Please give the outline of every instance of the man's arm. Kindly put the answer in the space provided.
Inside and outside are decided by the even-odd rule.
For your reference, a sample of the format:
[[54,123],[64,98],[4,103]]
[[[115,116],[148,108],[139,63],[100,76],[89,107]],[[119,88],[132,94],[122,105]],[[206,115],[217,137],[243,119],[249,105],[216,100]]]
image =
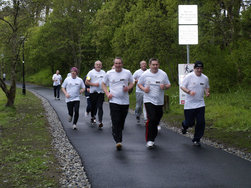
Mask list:
[[113,98],[112,97],[112,94],[107,90],[107,86],[103,81],[102,84],[102,88],[104,92],[108,98],[109,99]]
[[150,87],[145,87],[141,84],[138,84],[138,87],[146,93],[148,93],[150,91]]
[[206,97],[208,97],[210,96],[210,88],[207,88],[205,89]]
[[195,92],[190,90],[186,88],[181,86],[180,88],[186,93],[192,96],[196,95],[195,94]]
[[94,86],[98,87],[99,85],[99,83],[93,83],[89,81],[91,80],[87,79],[86,78],[85,84],[89,86]]
[[65,89],[65,88],[62,87],[61,89],[65,95],[67,99],[68,98],[70,97],[70,96]]

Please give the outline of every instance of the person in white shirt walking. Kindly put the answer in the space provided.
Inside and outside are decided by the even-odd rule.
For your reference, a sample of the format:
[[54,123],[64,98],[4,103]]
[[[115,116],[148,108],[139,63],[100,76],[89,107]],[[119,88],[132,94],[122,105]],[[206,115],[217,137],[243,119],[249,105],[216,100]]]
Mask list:
[[67,104],[68,112],[69,116],[68,121],[71,122],[72,122],[73,114],[74,112],[73,129],[74,129],[78,128],[76,127],[79,116],[80,97],[80,93],[81,95],[84,91],[85,87],[83,80],[77,76],[78,72],[78,69],[75,67],[74,66],[71,70],[71,76],[67,77],[64,81],[62,85],[62,90],[65,95],[65,100]]
[[205,111],[204,92],[208,98],[210,94],[209,91],[209,80],[207,76],[202,73],[203,71],[203,63],[200,61],[196,61],[194,65],[194,71],[188,74],[184,79],[181,85],[181,89],[188,94],[185,96],[184,113],[185,119],[182,123],[182,134],[186,134],[188,128],[194,126],[196,120],[195,132],[192,141],[195,146],[200,146],[200,140],[204,134],[205,126]]
[[153,148],[155,139],[156,138],[158,133],[158,129],[157,127],[163,115],[164,95],[164,90],[168,89],[171,85],[169,80],[167,74],[159,68],[159,64],[158,59],[152,58],[149,61],[149,65],[150,69],[149,69],[142,74],[138,82],[138,87],[144,91],[144,96],[143,100],[146,108],[147,113],[146,134],[146,146],[149,148]]
[[104,96],[104,92],[102,88],[102,83],[103,79],[106,74],[104,70],[100,69],[102,68],[102,62],[98,60],[94,64],[94,69],[88,72],[87,77],[85,83],[90,86],[90,91],[91,111],[91,122],[92,124],[96,123],[96,116],[98,110],[98,118],[99,122],[98,124],[99,128],[102,128],[103,126],[102,120],[103,118],[103,108]]
[[[126,117],[128,112],[129,106],[129,96],[128,91],[133,88],[133,78],[131,72],[128,70],[123,68],[123,62],[121,58],[118,57],[114,59],[114,63],[115,69],[108,71],[104,78],[102,85],[104,91],[109,100],[110,112],[112,123],[112,134],[115,141],[117,150],[121,150],[122,146],[122,132],[124,128],[124,125]],[[107,86],[109,86],[109,90],[108,91]]]
[[56,70],[56,72],[52,77],[54,92],[55,101],[56,99],[60,100],[60,90],[62,81],[62,77],[59,73],[59,70]]
[[134,82],[136,85],[136,93],[135,91],[136,97],[136,103],[135,112],[137,123],[141,122],[140,121],[140,117],[142,113],[142,105],[143,107],[143,112],[145,123],[147,119],[146,114],[145,106],[143,104],[143,97],[144,93],[137,85],[137,83],[140,77],[147,69],[147,65],[146,60],[145,62],[144,60],[140,62],[140,69],[136,70],[133,75],[134,81]]

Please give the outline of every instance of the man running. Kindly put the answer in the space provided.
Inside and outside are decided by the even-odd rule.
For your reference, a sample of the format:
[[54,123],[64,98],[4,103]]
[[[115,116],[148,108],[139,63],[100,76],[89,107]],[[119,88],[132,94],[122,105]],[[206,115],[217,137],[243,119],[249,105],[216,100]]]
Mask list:
[[99,122],[98,124],[99,128],[102,128],[103,126],[102,120],[103,116],[103,108],[104,96],[104,92],[102,88],[102,83],[103,79],[106,74],[105,71],[101,70],[102,66],[102,62],[100,61],[96,61],[94,64],[94,69],[88,72],[87,77],[85,83],[90,86],[90,92],[91,110],[91,122],[92,124],[96,123],[96,116],[98,110],[98,118]]
[[147,113],[146,134],[146,146],[151,149],[154,145],[155,138],[157,137],[158,131],[157,127],[163,115],[164,95],[164,90],[168,89],[171,85],[169,80],[167,74],[159,68],[159,64],[158,59],[152,58],[149,61],[149,65],[150,69],[149,69],[142,74],[138,82],[138,87],[144,91],[144,98],[143,98]]
[[136,85],[136,105],[135,112],[137,123],[141,122],[140,121],[140,117],[142,113],[142,105],[143,107],[143,112],[145,123],[147,119],[146,115],[145,106],[143,104],[143,97],[144,93],[137,85],[137,83],[140,77],[147,69],[147,65],[146,61],[141,61],[140,64],[140,69],[136,70],[133,75],[134,81],[134,82]]
[[54,96],[55,100],[58,99],[56,100],[60,100],[60,90],[62,81],[62,77],[59,73],[59,70],[56,70],[56,73],[52,76],[53,86],[54,92]]
[[[123,68],[123,62],[121,58],[118,57],[114,59],[114,63],[115,69],[113,69],[107,72],[106,76],[104,78],[102,85],[104,91],[109,100],[110,112],[112,123],[112,134],[115,141],[117,150],[121,150],[122,146],[122,132],[124,128],[124,125],[126,117],[128,112],[129,104],[129,96],[128,91],[133,88],[133,78],[131,72],[128,70]],[[108,92],[107,86],[109,86],[109,90]]]
[[64,81],[62,85],[62,90],[65,95],[65,100],[67,104],[68,112],[69,116],[68,121],[71,122],[72,122],[73,112],[74,111],[73,129],[75,130],[78,128],[76,127],[79,116],[80,97],[80,93],[81,95],[84,91],[85,87],[83,80],[77,76],[78,72],[78,70],[76,67],[72,67],[71,70],[71,76],[67,77]]
[[196,61],[194,65],[194,71],[188,74],[184,79],[181,85],[181,89],[187,94],[185,97],[184,113],[185,119],[182,123],[182,133],[185,134],[187,133],[187,129],[195,124],[196,119],[196,123],[194,137],[192,141],[195,146],[200,146],[200,140],[204,134],[205,126],[205,111],[204,92],[208,98],[210,94],[209,91],[209,81],[207,76],[202,73],[203,71],[203,63],[199,61]]

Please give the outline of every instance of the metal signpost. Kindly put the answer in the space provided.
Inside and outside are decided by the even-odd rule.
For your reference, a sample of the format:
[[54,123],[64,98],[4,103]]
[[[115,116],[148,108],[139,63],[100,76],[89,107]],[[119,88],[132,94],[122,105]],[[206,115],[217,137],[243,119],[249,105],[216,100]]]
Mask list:
[[[193,69],[193,64],[188,64],[190,63],[189,50],[189,45],[194,45],[198,44],[198,10],[197,5],[179,5],[178,8],[178,12],[179,32],[179,45],[186,45],[187,47],[187,64],[179,64],[178,68],[179,78],[179,85],[181,84],[186,74],[190,73]],[[184,104],[185,102],[185,94],[180,88],[179,94],[180,104]]]

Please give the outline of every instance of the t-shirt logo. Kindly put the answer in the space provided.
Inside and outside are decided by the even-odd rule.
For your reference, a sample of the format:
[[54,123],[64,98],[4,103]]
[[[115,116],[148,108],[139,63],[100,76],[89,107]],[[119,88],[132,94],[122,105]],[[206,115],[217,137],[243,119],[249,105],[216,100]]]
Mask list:
[[204,85],[204,83],[200,83],[200,85]]
[[156,81],[156,84],[160,84],[160,81]]
[[120,79],[120,81],[124,81],[126,79]]

